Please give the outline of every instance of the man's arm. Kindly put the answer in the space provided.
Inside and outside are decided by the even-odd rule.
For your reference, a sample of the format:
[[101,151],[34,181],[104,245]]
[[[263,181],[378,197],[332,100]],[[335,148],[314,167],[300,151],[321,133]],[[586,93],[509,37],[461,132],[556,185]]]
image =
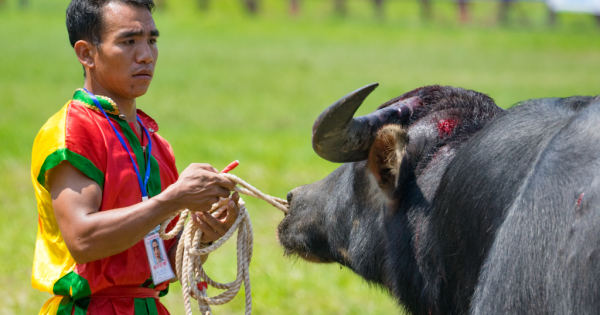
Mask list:
[[[128,207],[106,211],[99,211],[102,198],[102,190],[98,184],[83,174],[68,162],[64,161],[51,170],[48,177],[55,217],[69,251],[77,263],[81,264],[118,254],[130,248],[138,242],[154,228],[179,209],[189,209],[193,211],[207,211],[221,197],[228,197],[235,184],[217,173],[215,169],[206,164],[192,164],[181,174],[180,179],[160,194],[146,201]],[[217,229],[211,229],[207,235],[213,234]],[[226,220],[220,224],[230,223]]]

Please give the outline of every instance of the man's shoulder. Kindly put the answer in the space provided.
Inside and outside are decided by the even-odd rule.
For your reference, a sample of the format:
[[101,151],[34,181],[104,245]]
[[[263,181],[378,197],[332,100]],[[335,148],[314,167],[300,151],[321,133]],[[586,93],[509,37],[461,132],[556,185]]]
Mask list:
[[85,124],[87,119],[70,119],[73,117],[84,117],[96,116],[101,113],[95,106],[81,97],[77,96],[82,93],[78,90],[77,90],[74,96],[69,100],[66,103],[60,110],[50,117],[40,130],[39,134],[46,134],[49,132],[57,132],[64,131],[64,127],[68,124]]
[[71,99],[63,107],[49,118],[41,128],[38,133],[34,143],[34,147],[39,143],[38,139],[41,139],[49,137],[54,138],[59,144],[63,144],[67,135],[67,131],[76,128],[80,128],[85,129],[90,127],[90,123],[93,123],[97,114],[95,110],[90,106],[77,100]]
[[93,109],[77,99],[71,99],[42,126],[35,139],[32,149],[32,177],[43,186],[45,182],[45,172],[67,159],[72,164],[89,170],[95,178],[102,166],[100,161],[106,150],[102,136],[98,131],[97,114]]
[[63,128],[64,130],[64,125],[66,121],[66,116],[70,105],[72,101],[68,101],[65,105],[61,107],[61,109],[51,116],[42,127],[39,132],[37,136],[48,134],[54,134],[59,133]]

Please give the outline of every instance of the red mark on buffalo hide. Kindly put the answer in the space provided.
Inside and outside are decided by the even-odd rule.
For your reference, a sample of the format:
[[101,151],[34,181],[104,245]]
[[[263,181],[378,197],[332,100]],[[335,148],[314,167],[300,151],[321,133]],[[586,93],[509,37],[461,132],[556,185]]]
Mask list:
[[582,193],[578,199],[577,202],[577,207],[579,207],[581,203],[583,196],[584,198],[584,193]]
[[583,197],[584,199],[584,193],[582,193],[579,197],[576,204],[575,209],[575,216],[578,218],[582,215],[584,214],[584,209],[582,209],[581,205]]
[[458,120],[454,119],[444,119],[446,120],[442,120],[438,121],[438,125],[437,125],[439,133],[440,138],[442,138],[445,136],[451,135],[454,129],[457,125],[458,124]]

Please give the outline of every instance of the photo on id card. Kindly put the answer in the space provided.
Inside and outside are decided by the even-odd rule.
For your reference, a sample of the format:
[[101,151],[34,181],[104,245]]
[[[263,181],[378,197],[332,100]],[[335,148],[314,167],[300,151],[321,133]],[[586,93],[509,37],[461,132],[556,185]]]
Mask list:
[[175,277],[169,261],[167,253],[165,249],[163,240],[160,237],[158,233],[154,233],[145,237],[144,240],[148,260],[154,284],[157,285],[163,282],[171,279]]

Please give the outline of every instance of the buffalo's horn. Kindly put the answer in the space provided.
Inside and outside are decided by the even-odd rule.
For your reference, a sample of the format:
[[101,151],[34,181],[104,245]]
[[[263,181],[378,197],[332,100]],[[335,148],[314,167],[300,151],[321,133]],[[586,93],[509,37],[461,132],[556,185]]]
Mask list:
[[401,123],[404,118],[409,117],[413,106],[408,106],[402,102],[386,107],[364,116],[353,118],[354,114],[369,94],[377,87],[378,82],[359,89],[342,98],[322,112],[313,125],[313,136],[312,140],[313,148],[318,155],[327,160],[341,163],[359,161],[367,159],[369,150],[380,127],[387,123]]

